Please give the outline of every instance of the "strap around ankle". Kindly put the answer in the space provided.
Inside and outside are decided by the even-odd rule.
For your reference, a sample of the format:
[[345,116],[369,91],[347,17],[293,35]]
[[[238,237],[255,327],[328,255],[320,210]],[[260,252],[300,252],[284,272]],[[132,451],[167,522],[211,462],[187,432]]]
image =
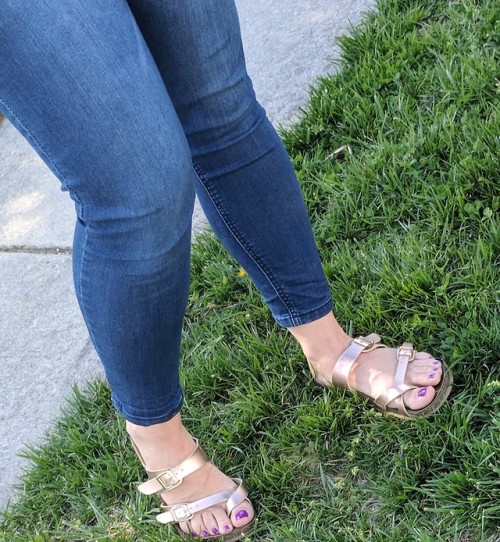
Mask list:
[[174,468],[151,471],[147,470],[150,479],[138,486],[140,492],[146,495],[151,495],[162,491],[171,490],[180,485],[183,479],[211,461],[199,445],[198,441],[195,438],[196,447],[192,453],[187,458]]
[[379,347],[383,347],[385,345],[380,344],[381,337],[374,333],[364,337],[361,336],[354,339],[348,347],[344,351],[335,364],[332,374],[331,379],[332,384],[346,386],[351,389],[352,389],[349,383],[349,378],[350,372],[354,363],[362,352],[366,352]]

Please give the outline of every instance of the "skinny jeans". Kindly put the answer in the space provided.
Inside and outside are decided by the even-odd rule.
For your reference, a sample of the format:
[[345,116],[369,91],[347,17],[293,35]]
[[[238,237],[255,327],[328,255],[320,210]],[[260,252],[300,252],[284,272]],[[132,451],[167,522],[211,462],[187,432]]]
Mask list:
[[237,13],[233,0],[0,0],[0,110],[30,143],[75,202],[76,217],[73,254],[74,283],[81,311],[111,388],[113,405],[130,421],[143,426],[167,421],[181,409],[183,395],[178,374],[182,323],[188,297],[192,214],[195,190],[216,236],[249,274],[280,326],[290,327],[311,322],[329,313],[332,303],[295,173],[279,138],[256,99],[245,65]]

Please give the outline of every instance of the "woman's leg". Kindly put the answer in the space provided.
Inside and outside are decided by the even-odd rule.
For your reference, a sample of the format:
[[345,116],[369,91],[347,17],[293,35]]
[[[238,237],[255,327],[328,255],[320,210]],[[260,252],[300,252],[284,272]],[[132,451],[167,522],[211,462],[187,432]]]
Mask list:
[[0,23],[0,104],[6,115],[28,140],[60,180],[75,202],[77,215],[73,260],[76,292],[84,318],[111,385],[114,404],[128,419],[145,425],[167,420],[179,411],[182,401],[178,377],[179,342],[189,278],[190,224],[194,193],[190,151],[165,87],[126,3],[121,0],[94,2],[48,0],[35,2],[13,0],[2,4]]
[[[167,434],[168,456],[159,468],[175,466],[193,450],[193,440],[178,421],[182,398],[178,375],[180,335],[188,290],[191,215],[194,195],[191,153],[167,90],[125,0],[104,1],[10,0],[3,2],[0,23],[0,107],[51,168],[75,202],[78,217],[73,254],[75,285],[82,312],[112,389],[113,402],[132,426],[152,426],[152,434]],[[199,478],[180,487],[186,494],[207,486],[210,493],[233,484],[212,466],[192,476]],[[226,514],[216,511],[221,527],[233,528]],[[239,524],[248,523],[251,506],[246,502]],[[241,512],[241,506],[234,510],[233,518]]]
[[237,14],[233,0],[206,0],[202,2],[186,2],[182,0],[128,0],[130,5],[161,73],[187,136],[198,178],[196,189],[206,214],[219,238],[250,274],[280,324],[287,327],[307,323],[327,314],[332,306],[330,293],[321,265],[300,189],[292,166],[279,138],[256,99],[245,65]]
[[[331,374],[334,363],[351,340],[338,324],[332,314],[330,293],[320,262],[297,179],[285,149],[255,98],[251,82],[246,72],[237,16],[233,0],[207,0],[203,2],[128,0],[161,73],[187,136],[198,177],[196,187],[200,200],[214,230],[225,246],[247,271],[263,295],[278,323],[288,328],[300,343],[310,363],[326,374]],[[379,390],[392,386],[396,359],[393,350],[377,350],[362,354],[363,364],[355,367],[355,385],[362,392],[374,386]],[[405,400],[412,409],[419,409],[431,402],[434,394],[433,384],[439,382],[441,368],[429,355],[421,353],[408,373],[411,383],[425,388],[406,393]]]

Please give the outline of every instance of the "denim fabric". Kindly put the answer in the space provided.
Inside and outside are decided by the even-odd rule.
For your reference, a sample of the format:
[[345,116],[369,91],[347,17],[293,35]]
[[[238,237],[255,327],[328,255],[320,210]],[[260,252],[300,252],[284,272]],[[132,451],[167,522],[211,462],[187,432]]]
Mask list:
[[257,101],[246,70],[234,0],[206,0],[199,2],[180,0],[37,0],[5,0],[0,13],[0,109],[32,145],[74,200],[77,215],[73,255],[74,282],[79,303],[93,343],[105,367],[115,407],[130,421],[144,426],[168,420],[181,408],[183,398],[178,375],[181,330],[188,292],[191,218],[195,189],[217,237],[250,274],[279,324],[289,327],[310,322],[331,311],[331,300],[295,174],[281,142]]

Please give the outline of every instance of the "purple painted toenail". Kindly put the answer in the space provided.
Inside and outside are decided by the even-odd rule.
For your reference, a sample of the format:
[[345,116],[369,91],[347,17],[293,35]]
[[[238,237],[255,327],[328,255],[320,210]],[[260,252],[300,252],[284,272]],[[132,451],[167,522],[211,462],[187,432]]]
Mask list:
[[219,530],[217,528],[213,528],[212,531],[213,534],[219,534]]
[[239,520],[243,519],[248,517],[248,512],[245,510],[240,510],[235,516],[236,519]]
[[193,537],[197,537],[198,535],[196,532],[192,531],[192,535]]
[[232,528],[228,525],[225,525],[223,529],[226,533],[228,531]]
[[434,363],[434,365],[438,365],[441,363],[437,360],[435,360]]
[[419,392],[418,391],[418,395],[419,397],[423,397],[425,396],[427,392],[427,388],[421,388]]
[[210,535],[210,533],[208,531],[204,530],[203,529],[202,534],[205,538],[206,537]]
[[430,380],[431,379],[434,379],[436,375],[437,374],[433,373],[429,375]]

